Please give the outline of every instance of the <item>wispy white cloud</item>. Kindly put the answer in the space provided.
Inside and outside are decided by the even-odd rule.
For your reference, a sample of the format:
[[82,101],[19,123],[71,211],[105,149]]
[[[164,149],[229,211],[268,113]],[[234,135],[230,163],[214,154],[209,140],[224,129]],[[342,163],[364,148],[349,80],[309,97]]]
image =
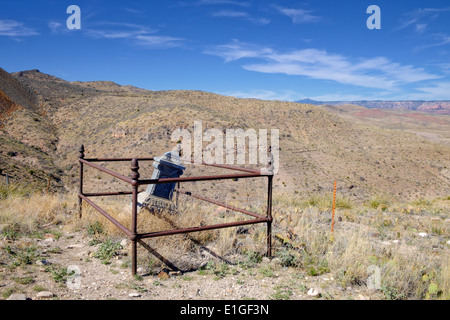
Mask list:
[[59,32],[63,29],[63,27],[62,23],[55,21],[49,21],[47,25],[51,30],[53,34],[55,34]]
[[0,20],[0,36],[8,36],[17,38],[20,37],[33,36],[38,35],[40,34],[33,29],[28,27],[27,27],[21,22],[20,22],[13,20]]
[[430,100],[450,100],[450,82],[440,82],[438,83],[434,83],[433,85],[429,86],[424,86],[416,88],[419,91],[424,92],[419,94],[415,94],[415,98],[417,99]]
[[94,38],[111,39],[111,40],[120,39],[127,40],[134,44],[140,45],[149,48],[168,48],[180,46],[185,39],[163,35],[158,35],[156,30],[141,25],[128,23],[103,22],[98,24],[102,26],[101,28],[93,29],[89,29],[86,31],[88,35]]
[[399,85],[421,81],[440,78],[441,76],[429,73],[422,68],[396,63],[384,57],[366,58],[354,58],[332,53],[314,48],[281,52],[271,48],[244,43],[234,39],[233,43],[211,47],[203,53],[219,56],[227,62],[247,59],[254,62],[241,65],[245,70],[266,73],[280,73],[288,75],[303,76],[313,79],[329,80],[344,84],[370,88],[395,90]]
[[404,14],[400,20],[400,24],[395,30],[399,30],[415,25],[420,24],[424,20],[431,19],[435,19],[439,17],[442,13],[446,12],[450,12],[450,7],[443,8],[423,8],[408,12]]
[[420,23],[415,25],[415,29],[416,33],[421,34],[423,34],[426,30],[428,25],[424,23]]
[[430,35],[432,36],[433,43],[426,44],[414,47],[414,51],[418,51],[429,48],[442,46],[445,45],[450,44],[450,36],[446,34],[438,33],[440,34],[434,34]]
[[212,16],[217,17],[218,17],[238,18],[249,21],[256,24],[265,25],[270,23],[270,20],[266,18],[256,18],[251,15],[247,12],[242,11],[226,10],[223,10],[212,13]]
[[321,17],[312,14],[312,11],[305,10],[301,9],[283,8],[284,7],[275,6],[275,7],[278,11],[292,19],[293,23],[297,24],[306,23],[310,23],[317,22],[321,20]]
[[254,89],[256,90],[242,91],[215,92],[218,94],[235,97],[242,98],[248,98],[266,100],[294,101],[304,99],[304,96],[296,92],[290,90],[272,91],[273,90]]
[[144,14],[145,12],[141,10],[137,9],[129,8],[124,8],[124,10],[130,13],[135,14]]
[[172,37],[168,36],[152,35],[139,35],[135,37],[135,43],[139,45],[144,46],[148,48],[169,48],[178,47],[182,45],[182,44],[185,40],[181,38]]
[[250,3],[244,1],[226,0],[200,0],[196,2],[195,3],[195,4],[206,5],[234,5],[244,7],[249,7],[250,5]]

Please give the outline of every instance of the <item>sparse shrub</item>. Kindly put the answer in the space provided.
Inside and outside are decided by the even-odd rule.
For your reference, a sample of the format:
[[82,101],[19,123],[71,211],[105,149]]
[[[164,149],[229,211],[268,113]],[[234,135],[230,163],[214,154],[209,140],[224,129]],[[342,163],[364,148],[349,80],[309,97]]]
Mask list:
[[28,184],[14,182],[10,182],[8,186],[5,185],[7,184],[0,184],[0,200],[2,200],[11,197],[26,197],[31,195],[34,191],[32,186]]
[[289,250],[286,248],[282,248],[284,249],[279,250],[276,252],[276,256],[280,259],[281,265],[284,267],[295,267],[299,265],[299,261],[298,260],[294,255],[290,254]]
[[246,259],[242,262],[240,263],[242,267],[251,268],[253,267],[262,261],[262,255],[258,252],[257,252],[249,250],[245,252]]
[[87,228],[87,233],[92,236],[96,236],[103,233],[103,227],[100,221],[96,220],[95,222],[89,224]]
[[289,300],[293,293],[290,287],[282,285],[279,285],[274,288],[275,292],[270,296],[271,299],[276,300]]
[[68,277],[72,276],[75,272],[73,269],[73,271],[69,273],[66,268],[64,268],[58,265],[53,265],[46,267],[45,272],[50,272],[52,276],[54,281],[60,283],[66,283],[68,278]]
[[387,300],[402,300],[406,299],[406,295],[402,292],[397,289],[397,288],[387,285],[382,285],[380,288],[380,290],[383,294]]
[[122,247],[119,242],[108,238],[106,241],[101,244],[97,252],[95,252],[93,256],[98,259],[102,260],[102,263],[107,264],[109,264],[112,257],[116,256],[118,251],[122,249]]

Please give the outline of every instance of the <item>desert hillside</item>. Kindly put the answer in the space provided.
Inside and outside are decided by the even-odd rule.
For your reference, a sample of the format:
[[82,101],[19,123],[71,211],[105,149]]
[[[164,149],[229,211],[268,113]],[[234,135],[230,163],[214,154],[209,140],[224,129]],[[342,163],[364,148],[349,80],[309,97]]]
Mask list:
[[[71,82],[34,70],[11,74],[0,72],[1,145],[0,158],[1,175],[11,177],[8,186],[0,179],[0,299],[275,299],[449,299],[449,263],[450,147],[449,116],[402,110],[370,109],[355,105],[337,106],[320,106],[290,102],[242,99],[199,91],[151,91],[107,81]],[[279,171],[274,178],[273,201],[273,256],[266,258],[266,226],[256,225],[147,239],[146,248],[139,246],[137,276],[130,276],[131,244],[123,233],[87,204],[83,208],[83,218],[79,218],[77,191],[79,181],[78,148],[84,143],[86,157],[147,157],[171,150],[176,142],[170,139],[175,129],[183,128],[193,133],[194,122],[201,122],[203,129],[278,129],[280,138]],[[181,195],[176,214],[145,209],[139,213],[138,233],[229,222],[242,218],[237,212],[206,204],[186,195]],[[258,178],[188,183],[189,190],[240,208],[244,207],[264,214],[266,195]],[[124,185],[117,179],[88,168],[85,172],[85,192],[124,191]],[[129,196],[98,198],[101,207],[123,225],[131,229]],[[79,267],[81,283],[75,290],[69,287],[70,265]],[[185,176],[221,170],[191,165],[184,172]],[[108,168],[130,175],[130,163],[109,163]],[[336,219],[331,218],[333,183],[337,180]],[[141,178],[150,177],[152,170],[150,162],[140,162]],[[380,283],[374,287],[374,270],[380,270]],[[45,192],[49,180],[49,192]]]
[[[22,95],[17,104],[33,101],[32,108],[20,108],[5,121],[1,135],[6,147],[1,154],[3,172],[19,177],[19,171],[30,170],[41,173],[39,177],[44,182],[46,174],[52,173],[56,179],[61,178],[66,189],[74,189],[77,184],[78,168],[76,158],[80,143],[85,145],[87,157],[124,157],[158,155],[171,149],[175,143],[171,139],[171,133],[178,128],[185,128],[192,133],[194,121],[202,121],[203,131],[209,128],[225,129],[229,128],[256,129],[280,129],[280,169],[275,179],[276,191],[289,194],[311,195],[331,192],[333,181],[337,179],[340,194],[353,200],[366,200],[375,196],[385,196],[401,200],[447,196],[450,189],[450,147],[446,140],[432,139],[413,131],[411,126],[430,126],[439,125],[445,136],[450,117],[445,115],[431,116],[415,111],[397,116],[397,124],[405,123],[404,127],[378,124],[377,117],[366,116],[371,112],[388,112],[359,107],[358,112],[362,114],[365,121],[357,121],[345,112],[337,112],[326,107],[290,102],[242,99],[199,91],[151,91],[128,86],[122,86],[109,81],[71,82],[34,70],[9,74],[2,73],[4,79],[11,78],[32,94],[33,99],[25,99],[30,95]],[[108,181],[108,188],[114,188],[115,181]],[[3,85],[2,91],[5,96],[9,86]],[[15,152],[17,156],[7,156],[8,151]],[[32,164],[37,169],[28,169]]]
[[384,109],[405,110],[410,110],[429,113],[439,115],[439,114],[450,115],[450,101],[416,101],[412,100],[398,101],[381,101],[377,100],[373,101],[328,101],[326,102],[322,101],[318,101],[310,99],[305,99],[297,102],[304,103],[309,103],[317,105],[329,105],[338,106],[350,104],[362,106],[366,108]]

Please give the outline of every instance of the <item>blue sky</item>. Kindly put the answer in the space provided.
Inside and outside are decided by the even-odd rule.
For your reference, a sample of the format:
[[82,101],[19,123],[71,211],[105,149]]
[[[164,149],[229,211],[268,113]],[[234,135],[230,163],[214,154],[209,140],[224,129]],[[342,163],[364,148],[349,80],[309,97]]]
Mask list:
[[[111,80],[123,85],[128,84],[151,90],[166,90],[177,89],[200,90],[233,96],[265,99],[294,100],[308,98],[322,100],[450,100],[450,0],[409,0],[281,1],[196,0],[150,1],[77,1],[48,0],[38,1],[0,1],[0,66],[8,72],[35,69],[72,81]],[[68,30],[66,22],[70,15],[66,12],[69,5],[77,5],[81,10],[81,30]],[[377,5],[381,11],[381,29],[368,29],[366,22],[372,14],[366,12],[369,5]]]

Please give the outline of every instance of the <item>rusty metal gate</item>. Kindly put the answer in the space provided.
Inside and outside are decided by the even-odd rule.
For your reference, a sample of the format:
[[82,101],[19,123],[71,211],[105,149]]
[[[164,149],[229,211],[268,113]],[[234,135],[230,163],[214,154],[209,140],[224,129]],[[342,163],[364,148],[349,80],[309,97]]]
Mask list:
[[[227,165],[201,163],[202,165],[223,168],[240,172],[232,174],[156,179],[140,179],[139,166],[139,162],[148,161],[153,161],[154,157],[144,158],[93,158],[85,159],[84,151],[85,151],[83,144],[79,150],[79,162],[80,168],[78,201],[79,207],[79,217],[82,218],[82,202],[83,200],[90,205],[129,237],[132,245],[132,275],[136,275],[137,265],[137,243],[139,242],[144,248],[149,249],[147,245],[142,239],[187,233],[246,225],[263,223],[267,223],[267,256],[272,256],[272,234],[271,227],[273,219],[272,216],[272,186],[273,174],[269,171],[243,168]],[[138,193],[139,186],[162,183],[177,183],[176,192],[189,195],[197,199],[221,206],[229,210],[239,212],[252,217],[254,219],[248,220],[210,225],[143,233],[137,233]],[[180,184],[184,182],[207,181],[229,179],[237,179],[254,178],[257,177],[267,177],[267,203],[265,216],[246,210],[229,205],[200,195],[194,194],[180,188]],[[83,181],[84,165],[88,166],[110,175],[131,185],[131,190],[127,191],[88,193],[83,192]],[[120,195],[132,195],[131,226],[131,230],[120,223],[90,199],[91,197],[112,196],[117,196]],[[95,163],[97,162],[130,162],[131,173],[129,177],[120,174]]]

